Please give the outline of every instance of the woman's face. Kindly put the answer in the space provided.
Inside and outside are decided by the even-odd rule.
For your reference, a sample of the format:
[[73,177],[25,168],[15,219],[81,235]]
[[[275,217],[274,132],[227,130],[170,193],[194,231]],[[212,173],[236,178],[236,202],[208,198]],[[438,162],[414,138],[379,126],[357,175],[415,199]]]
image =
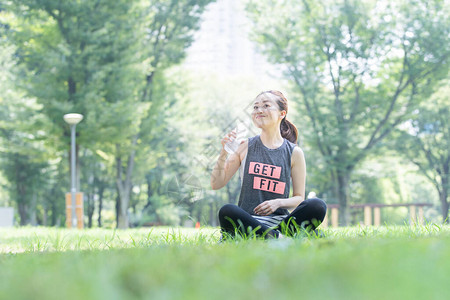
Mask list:
[[286,113],[285,111],[280,111],[277,102],[277,96],[270,93],[265,93],[258,96],[254,101],[252,115],[252,119],[255,125],[259,128],[274,126],[279,126],[279,124]]

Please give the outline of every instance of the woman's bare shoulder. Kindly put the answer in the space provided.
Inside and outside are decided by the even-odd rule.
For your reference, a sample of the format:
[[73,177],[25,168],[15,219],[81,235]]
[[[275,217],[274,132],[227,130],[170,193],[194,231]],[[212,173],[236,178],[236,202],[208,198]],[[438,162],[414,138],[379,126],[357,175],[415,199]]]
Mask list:
[[304,162],[304,153],[302,149],[298,146],[297,146],[295,147],[294,147],[291,158],[291,165],[293,165],[297,163],[301,163]]
[[296,145],[293,150],[293,155],[304,155],[303,150],[299,147],[301,146]]

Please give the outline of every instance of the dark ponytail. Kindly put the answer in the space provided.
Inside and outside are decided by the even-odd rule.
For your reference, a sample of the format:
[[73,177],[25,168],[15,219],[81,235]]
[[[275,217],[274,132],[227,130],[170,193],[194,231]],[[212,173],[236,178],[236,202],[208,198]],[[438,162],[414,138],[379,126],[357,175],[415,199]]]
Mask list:
[[286,119],[286,117],[282,119],[280,126],[280,131],[283,138],[285,138],[291,142],[296,144],[298,139],[298,131],[295,125]]
[[[286,115],[282,120],[280,126],[280,132],[282,137],[290,141],[291,142],[296,144],[298,139],[298,131],[295,125],[286,119]],[[262,92],[260,95],[265,93],[269,93],[276,96],[277,97],[277,101],[276,101],[278,105],[280,110],[285,110],[287,115],[288,109],[288,105],[287,100],[283,94],[281,92],[273,90],[269,90],[271,91]]]

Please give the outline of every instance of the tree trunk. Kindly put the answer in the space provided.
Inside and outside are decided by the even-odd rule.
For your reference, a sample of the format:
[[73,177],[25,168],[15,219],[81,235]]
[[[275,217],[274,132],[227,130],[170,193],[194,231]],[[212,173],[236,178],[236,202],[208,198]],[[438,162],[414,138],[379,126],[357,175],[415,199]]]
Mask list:
[[447,200],[447,193],[443,192],[439,194],[440,198],[442,213],[443,223],[446,224],[450,223],[449,222],[448,218],[449,204]]
[[31,203],[28,207],[28,209],[29,223],[33,226],[37,226],[38,224],[37,220],[36,207],[37,201],[37,197],[35,193],[33,193]]
[[117,228],[121,229],[125,229],[129,228],[128,211],[130,200],[130,191],[131,189],[129,185],[123,182],[118,178],[117,183],[119,192],[118,197],[119,203],[117,210]]
[[103,200],[104,186],[102,185],[99,189],[99,195],[98,212],[98,227],[101,228],[102,226],[102,216]]
[[119,194],[118,192],[119,203],[117,211],[118,215],[117,221],[117,225],[119,229],[125,229],[129,228],[128,210],[130,202],[131,184],[131,179],[127,176],[124,182],[121,179],[119,175],[117,179],[117,183]]
[[116,225],[118,228],[119,221],[119,217],[120,201],[120,197],[119,192],[117,192],[116,199],[115,207],[116,213],[116,224],[118,225]]
[[42,221],[42,225],[46,227],[48,224],[48,213],[49,209],[45,206],[43,212]]
[[348,226],[349,224],[350,218],[350,214],[348,204],[348,186],[350,175],[350,174],[346,172],[338,171],[337,174],[337,193],[339,204],[339,220],[342,226]]
[[28,209],[26,204],[22,202],[18,204],[18,210],[20,218],[20,225],[23,226],[28,224],[29,223],[28,216]]
[[449,169],[444,166],[444,170],[445,174],[441,175],[441,190],[438,189],[441,205],[443,221],[443,223],[447,224],[450,223],[448,219],[449,207],[448,197],[449,185],[449,179],[448,170]]
[[440,193],[440,198],[442,206],[442,211],[443,219],[444,223],[450,223],[448,219],[449,206],[449,202],[448,201],[450,180],[449,167],[448,160],[449,162],[450,158],[447,157],[447,164],[444,164],[443,169],[443,174],[441,175],[442,189],[442,193]]
[[120,149],[120,145],[116,144],[117,157],[116,155],[117,173],[116,180],[119,197],[120,204],[118,209],[117,220],[117,224],[118,228],[123,229],[129,228],[128,211],[129,206],[130,202],[130,197],[132,185],[131,179],[134,167],[134,161],[136,152],[135,148],[138,138],[137,133],[133,138],[131,145],[131,149],[130,153],[128,157],[126,168],[126,172],[127,173],[123,174],[123,169],[121,156]]
[[118,211],[118,219],[117,228],[121,229],[125,229],[129,228],[129,224],[128,211],[129,199],[129,195],[124,194],[119,196],[120,205]]
[[[26,225],[30,223],[29,214],[29,206],[27,202],[27,195],[26,197],[27,191],[27,187],[22,181],[19,175],[15,177],[19,180],[16,184],[16,189],[18,201],[18,209],[20,217],[20,225],[22,226]],[[15,171],[18,173],[18,170]]]
[[[52,226],[56,226],[57,224],[57,208],[56,201],[52,201],[51,204],[51,224]],[[51,195],[54,195],[54,187]]]
[[147,210],[151,205],[151,199],[153,194],[153,190],[151,184],[151,177],[148,173],[145,177],[146,181],[147,189],[147,202],[144,207],[143,210],[143,212]]
[[210,204],[210,225],[213,227],[217,226],[216,206],[215,203],[216,205],[215,201],[211,201]]
[[94,209],[94,194],[96,193],[88,193],[87,198],[88,202],[87,200],[88,207],[87,208],[88,224],[88,228],[92,228],[92,224]]

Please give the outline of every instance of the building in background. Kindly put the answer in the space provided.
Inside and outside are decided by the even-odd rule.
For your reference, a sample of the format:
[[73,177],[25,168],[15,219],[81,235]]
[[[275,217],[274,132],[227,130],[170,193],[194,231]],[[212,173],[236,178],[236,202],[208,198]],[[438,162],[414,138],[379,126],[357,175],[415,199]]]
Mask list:
[[14,223],[14,209],[11,207],[0,207],[0,227],[13,227]]
[[193,70],[205,70],[231,76],[235,75],[258,76],[267,76],[268,72],[278,74],[280,73],[274,66],[268,63],[264,56],[257,51],[256,46],[249,38],[250,28],[250,22],[246,17],[242,1],[238,0],[218,0],[207,7],[202,17],[201,29],[195,33],[195,40],[191,46],[187,51],[187,56],[184,65],[187,68]]

